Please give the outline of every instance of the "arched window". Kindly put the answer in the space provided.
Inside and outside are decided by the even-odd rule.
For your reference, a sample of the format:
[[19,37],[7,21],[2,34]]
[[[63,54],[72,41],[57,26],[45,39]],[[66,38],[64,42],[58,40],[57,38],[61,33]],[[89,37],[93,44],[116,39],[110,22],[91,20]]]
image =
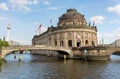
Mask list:
[[92,42],[92,46],[95,46],[95,44],[93,40]]
[[55,40],[55,46],[57,46],[57,40]]
[[68,47],[72,47],[72,40],[68,40]]
[[64,46],[64,44],[63,40],[61,41],[60,42],[60,46]]
[[81,43],[81,41],[77,42],[77,47],[80,47]]
[[80,47],[81,43],[81,39],[80,34],[77,34],[76,41],[77,41],[76,45],[77,43],[77,47]]
[[88,40],[85,40],[85,46],[88,46],[89,43]]
[[54,38],[55,46],[57,46],[57,38]]

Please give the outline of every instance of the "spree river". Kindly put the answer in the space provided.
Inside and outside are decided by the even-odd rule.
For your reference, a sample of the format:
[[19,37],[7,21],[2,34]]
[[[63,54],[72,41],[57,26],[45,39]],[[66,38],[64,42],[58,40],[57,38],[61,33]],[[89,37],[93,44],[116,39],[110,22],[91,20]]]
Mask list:
[[17,58],[15,60],[13,56],[13,54],[8,55],[5,57],[5,61],[3,63],[0,67],[0,79],[120,79],[120,56],[115,55],[111,55],[111,60],[105,61],[92,61],[74,60],[71,59],[67,60],[61,60],[56,57],[50,57],[37,55],[33,55],[29,53],[24,53],[26,54],[21,54],[22,57],[22,61],[20,62],[18,62],[18,57],[20,54],[17,54]]

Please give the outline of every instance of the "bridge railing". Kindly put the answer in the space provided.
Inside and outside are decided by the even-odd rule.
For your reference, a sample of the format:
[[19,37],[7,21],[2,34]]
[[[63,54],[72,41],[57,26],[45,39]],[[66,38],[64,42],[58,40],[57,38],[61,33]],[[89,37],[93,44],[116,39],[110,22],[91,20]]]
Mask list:
[[27,48],[31,48],[35,46],[25,45],[21,45],[23,46],[12,46],[6,47],[2,47],[2,49],[7,49],[5,50],[10,49],[14,49]]
[[7,47],[3,47],[2,50],[13,50],[11,49],[15,50],[14,49],[20,50],[18,49],[24,49],[22,50],[27,49],[42,49],[55,50],[71,50],[73,48],[70,47],[68,48],[60,46],[55,46],[41,45],[36,45],[34,46],[30,45],[27,45],[23,46],[13,46]]

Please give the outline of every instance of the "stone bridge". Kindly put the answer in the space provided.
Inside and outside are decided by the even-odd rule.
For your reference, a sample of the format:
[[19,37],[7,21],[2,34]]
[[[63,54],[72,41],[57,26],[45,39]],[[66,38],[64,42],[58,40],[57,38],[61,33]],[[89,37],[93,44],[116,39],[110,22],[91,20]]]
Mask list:
[[66,49],[62,47],[54,47],[42,45],[38,45],[40,46],[20,46],[8,47],[4,48],[4,46],[0,51],[0,57],[4,59],[4,57],[8,54],[12,53],[14,51],[18,51],[23,50],[21,51],[26,51],[39,50],[39,51],[42,50],[54,51],[59,52],[57,53],[63,52],[71,56],[73,56],[71,52],[71,49]]
[[108,52],[110,55],[113,54],[119,53],[120,55],[120,47],[107,47],[105,48],[109,51]]
[[[39,46],[25,46],[11,47],[2,48],[0,52],[1,58],[3,58],[8,54],[9,54],[14,51],[19,51],[20,49],[25,50],[31,51],[33,52],[37,50],[37,53],[40,54],[41,54],[40,51],[43,50],[51,51],[55,51],[62,55],[62,56],[65,55],[69,56],[69,58],[74,58],[79,57],[77,58],[82,58],[86,57],[91,59],[89,60],[98,60],[96,59],[100,60],[102,59],[104,60],[104,58],[107,58],[105,57],[109,58],[111,54],[118,52],[120,52],[120,48],[116,47],[110,47],[106,46],[102,47],[101,46],[93,47],[82,47],[78,48],[76,47],[68,48],[60,47],[56,47],[41,45],[37,45]],[[84,49],[88,50],[85,52]],[[41,52],[44,53],[45,55],[45,52]],[[105,59],[105,61],[106,60],[108,59]]]

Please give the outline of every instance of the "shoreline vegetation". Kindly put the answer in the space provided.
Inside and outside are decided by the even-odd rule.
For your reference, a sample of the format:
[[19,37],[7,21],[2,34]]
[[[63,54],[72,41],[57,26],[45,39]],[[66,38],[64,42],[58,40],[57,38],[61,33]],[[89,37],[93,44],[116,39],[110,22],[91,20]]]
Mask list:
[[[8,41],[7,41],[0,39],[0,53],[1,55],[1,51],[2,47],[8,47],[9,45]],[[0,56],[0,65],[2,65],[2,62],[3,60]]]
[[0,65],[2,65],[2,63],[3,59],[1,57],[0,59]]
[[0,38],[0,49],[3,47],[8,47],[9,45],[8,41],[4,41],[3,39],[3,42]]

